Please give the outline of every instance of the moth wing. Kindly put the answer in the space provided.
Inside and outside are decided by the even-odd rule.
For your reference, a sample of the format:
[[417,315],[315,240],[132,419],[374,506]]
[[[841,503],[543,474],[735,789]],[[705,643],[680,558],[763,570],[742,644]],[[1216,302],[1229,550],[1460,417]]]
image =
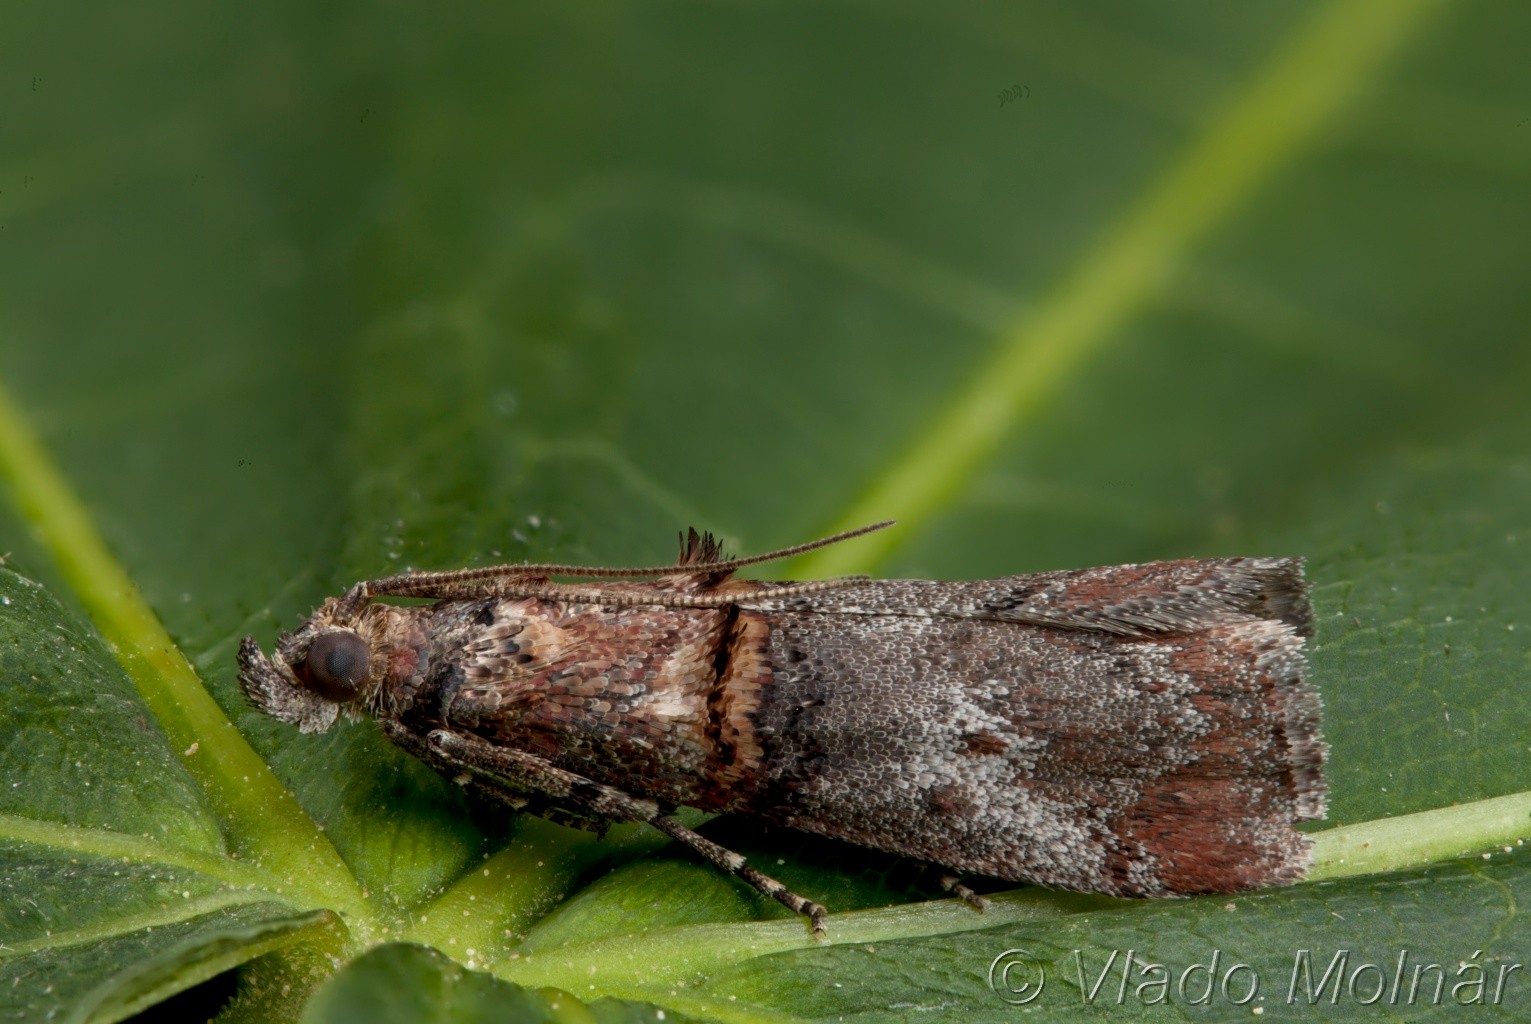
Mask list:
[[770,643],[774,677],[754,715],[762,740],[761,786],[747,801],[778,823],[988,876],[1137,897],[1232,891],[1295,880],[1309,863],[1309,844],[1292,822],[1322,816],[1325,802],[1318,696],[1303,683],[1302,639],[1292,625],[1243,615],[1179,635],[1122,638],[1091,630],[1060,630],[977,617],[928,618],[859,614],[798,614],[773,617]]
[[1147,636],[1182,633],[1231,622],[1264,619],[1284,623],[1304,637],[1312,634],[1312,616],[1301,558],[1228,558],[1172,561],[1048,572],[972,581],[873,580],[798,596],[754,601],[741,597],[741,607],[766,612],[806,612],[849,615],[882,615],[987,620],[1131,636]]

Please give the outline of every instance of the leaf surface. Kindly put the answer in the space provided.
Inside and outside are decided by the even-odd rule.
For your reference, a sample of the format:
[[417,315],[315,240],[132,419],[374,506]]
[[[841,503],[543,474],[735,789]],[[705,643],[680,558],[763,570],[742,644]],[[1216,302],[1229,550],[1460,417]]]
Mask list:
[[[35,6],[11,19],[0,52],[20,76],[0,99],[0,482],[11,501],[0,512],[0,708],[0,967],[24,1009],[114,1020],[238,963],[242,988],[225,1021],[347,1020],[384,1001],[395,1019],[472,1019],[499,998],[531,1015],[733,1020],[1014,1019],[986,972],[1008,948],[1025,948],[1052,978],[1033,1020],[1101,1015],[1065,980],[1073,949],[1097,968],[1117,949],[1182,968],[1215,950],[1256,967],[1274,1020],[1298,948],[1390,965],[1402,947],[1446,965],[1524,958],[1522,835],[1531,831],[1528,540],[1531,536],[1530,157],[1526,9],[1486,1],[1346,0],[1246,5],[894,4],[780,7],[529,4],[448,12],[284,4],[215,12],[174,0],[154,15]],[[768,572],[961,578],[1167,557],[1304,554],[1319,616],[1310,672],[1325,701],[1332,803],[1316,881],[1287,891],[1149,905],[1034,892],[998,897],[988,917],[943,900],[895,860],[720,818],[701,828],[838,912],[821,947],[786,913],[632,827],[601,840],[478,805],[359,723],[305,737],[244,707],[233,652],[246,633],[268,645],[325,597],[366,576],[522,559],[645,565],[670,559],[676,529],[711,529],[748,554],[890,516],[898,528]],[[1147,1016],[1246,1019],[1251,1008],[1219,999],[1137,1007]],[[1526,1014],[1522,971],[1480,1016]],[[1348,992],[1308,1016],[1380,1018]]]

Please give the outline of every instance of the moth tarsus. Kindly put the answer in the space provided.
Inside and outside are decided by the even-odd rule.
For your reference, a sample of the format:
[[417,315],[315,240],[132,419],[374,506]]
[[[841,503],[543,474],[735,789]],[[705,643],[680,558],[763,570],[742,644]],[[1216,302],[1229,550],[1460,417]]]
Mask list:
[[[1323,816],[1326,796],[1318,697],[1304,682],[1303,642],[1312,625],[1300,559],[1236,558],[1149,563],[955,582],[849,579],[793,584],[734,579],[736,569],[882,528],[881,524],[762,556],[728,561],[711,535],[684,534],[676,566],[604,571],[598,582],[554,583],[552,577],[588,575],[582,568],[556,564],[408,574],[367,582],[325,602],[268,657],[250,637],[240,646],[240,683],[253,704],[306,732],[330,728],[340,716],[377,718],[391,742],[474,791],[511,807],[591,829],[610,821],[645,821],[809,920],[822,935],[826,912],[668,815],[676,805],[744,815],[940,865],[947,890],[981,907],[958,873],[1130,897],[1233,892],[1298,879],[1309,862],[1309,843],[1293,824]],[[435,604],[400,607],[377,597],[428,596]]]

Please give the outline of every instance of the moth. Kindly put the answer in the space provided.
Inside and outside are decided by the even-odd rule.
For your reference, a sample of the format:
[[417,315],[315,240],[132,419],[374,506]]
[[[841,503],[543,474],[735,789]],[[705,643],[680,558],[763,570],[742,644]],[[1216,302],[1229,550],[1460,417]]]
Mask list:
[[[280,638],[271,658],[248,636],[239,650],[241,688],[255,706],[307,733],[328,729],[341,717],[375,719],[391,742],[472,790],[512,807],[587,827],[615,820],[646,822],[810,920],[815,935],[824,934],[826,911],[669,816],[678,805],[739,814],[927,862],[951,872],[1136,898],[1225,893],[1296,881],[1310,863],[1310,843],[1293,824],[1323,817],[1326,799],[1319,696],[1305,683],[1304,643],[1313,621],[1300,558],[1246,558],[1170,561],[949,582],[852,577],[800,583],[739,579],[738,569],[830,545],[890,524],[882,523],[761,556],[725,560],[712,535],[684,534],[677,564],[625,570],[529,563],[398,575],[359,583]],[[397,605],[378,598],[426,598],[431,604]]]

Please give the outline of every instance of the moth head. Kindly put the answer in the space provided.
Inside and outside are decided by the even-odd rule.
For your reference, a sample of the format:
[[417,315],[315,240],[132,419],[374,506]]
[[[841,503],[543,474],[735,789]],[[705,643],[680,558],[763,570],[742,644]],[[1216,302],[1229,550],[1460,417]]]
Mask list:
[[376,686],[373,676],[374,660],[369,640],[354,629],[316,617],[298,629],[282,636],[272,657],[268,659],[251,636],[244,639],[239,654],[241,688],[252,704],[278,719],[297,726],[303,732],[324,731],[334,724],[342,710],[353,712],[364,706]]

